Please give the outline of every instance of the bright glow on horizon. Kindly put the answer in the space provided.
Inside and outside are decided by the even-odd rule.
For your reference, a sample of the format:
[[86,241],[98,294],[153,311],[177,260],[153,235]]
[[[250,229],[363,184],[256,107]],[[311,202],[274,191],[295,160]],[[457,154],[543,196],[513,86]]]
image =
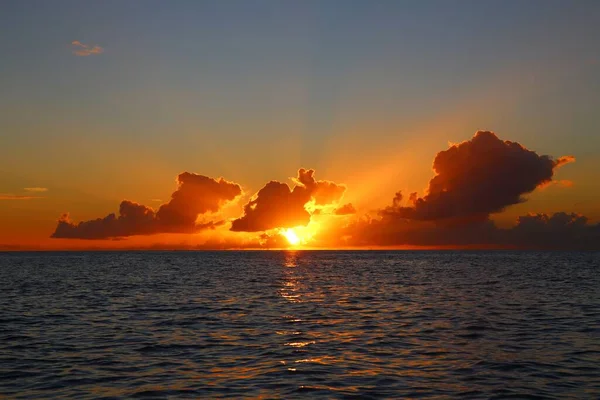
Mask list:
[[293,228],[288,228],[287,230],[282,233],[291,245],[294,246],[300,244],[300,239],[296,233]]

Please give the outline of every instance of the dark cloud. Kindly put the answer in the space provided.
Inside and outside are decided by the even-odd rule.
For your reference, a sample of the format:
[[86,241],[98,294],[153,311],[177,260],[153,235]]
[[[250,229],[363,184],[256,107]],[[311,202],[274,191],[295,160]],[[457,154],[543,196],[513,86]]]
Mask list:
[[314,170],[299,169],[297,178],[293,179],[296,185],[292,190],[287,184],[276,181],[270,181],[245,205],[243,216],[233,221],[231,231],[257,232],[277,228],[287,228],[309,224],[311,215],[304,206],[313,199],[316,206],[323,206],[338,202],[344,194],[345,186],[328,181],[317,181],[314,177]]
[[588,224],[588,218],[580,214],[559,212],[552,215],[548,215],[543,213],[532,214],[518,217],[516,226],[509,231],[508,241],[515,246],[523,246],[539,248],[562,249],[600,249],[600,224]]
[[[377,211],[375,217],[331,218],[321,226],[308,244],[315,247],[374,246],[411,246],[546,249],[600,249],[600,224],[590,224],[587,218],[576,213],[534,214],[520,216],[512,228],[504,229],[495,225],[490,215],[526,200],[525,196],[537,188],[553,184],[568,186],[573,182],[553,180],[555,169],[575,160],[573,156],[564,156],[556,159],[527,149],[518,143],[500,140],[493,132],[479,131],[471,140],[452,146],[436,155],[433,165],[435,176],[430,180],[426,194],[422,198],[413,192],[406,197],[399,191],[395,193],[390,206]],[[134,235],[147,235],[159,233],[189,233],[205,231],[206,243],[180,244],[192,248],[284,248],[289,244],[279,229],[308,225],[312,215],[344,215],[357,213],[352,203],[340,204],[346,188],[334,182],[314,179],[315,170],[299,169],[292,188],[283,182],[269,181],[244,207],[243,215],[232,222],[230,231],[259,232],[254,235],[240,235],[222,231],[211,234],[209,230],[225,223],[221,220],[198,223],[199,216],[218,212],[225,203],[241,195],[241,187],[232,182],[189,173],[179,174],[176,189],[168,203],[161,205],[157,210],[126,200],[121,203],[118,214],[74,224],[66,214],[60,219],[52,238],[116,239]]]
[[356,214],[356,210],[352,204],[348,203],[335,209],[334,212],[335,215],[343,215]]
[[528,249],[600,249],[600,224],[589,224],[587,218],[579,214],[559,212],[551,215],[541,214],[532,214],[518,217],[516,225],[507,229],[499,228],[489,219],[464,222],[453,224],[441,223],[433,221],[413,220],[386,215],[380,218],[364,218],[354,221],[340,230],[330,233],[331,239],[344,238],[344,246],[411,246],[505,248]]
[[234,199],[241,194],[241,187],[235,183],[229,182],[221,178],[217,180],[201,175],[186,172],[179,175],[177,179],[178,188],[172,195],[169,202],[160,206],[156,213],[152,208],[126,200],[121,202],[118,215],[110,214],[106,217],[74,224],[70,220],[68,214],[63,215],[59,220],[56,230],[51,237],[56,238],[101,239],[161,233],[192,233],[200,230],[213,228],[224,223],[224,221],[212,222],[197,224],[196,221],[199,215],[218,211],[223,204]]
[[482,220],[457,224],[441,224],[433,221],[415,220],[408,219],[389,214],[385,214],[376,219],[366,216],[351,222],[336,232],[331,233],[332,238],[344,238],[344,245],[351,246],[468,246],[474,244],[483,244],[492,246],[497,244],[496,229],[492,221],[488,220]]
[[[528,150],[518,143],[499,140],[493,132],[480,131],[470,140],[454,146],[437,154],[433,166],[436,175],[430,180],[427,194],[421,198],[413,192],[406,201],[401,192],[397,192],[392,200],[392,205],[378,212],[377,217],[364,216],[351,222],[347,225],[327,233],[329,237],[319,238],[324,242],[334,243],[342,239],[341,245],[356,246],[432,246],[483,247],[564,249],[587,248],[600,249],[600,225],[589,225],[587,218],[578,214],[560,212],[552,215],[534,214],[519,217],[514,227],[507,229],[498,228],[490,218],[490,214],[501,211],[508,206],[525,201],[523,196],[542,186],[556,182],[552,180],[555,169],[576,159],[572,156],[564,156],[557,159]],[[558,181],[563,186],[571,185],[571,181]]]
[[270,181],[258,192],[254,198],[244,206],[244,216],[233,221],[231,231],[244,231],[251,232],[262,231],[280,227],[291,227],[308,224],[310,220],[310,215],[304,206],[310,199],[310,195],[306,189],[302,186],[297,186],[291,191],[287,184],[275,181]]
[[196,230],[196,220],[199,214],[205,214],[211,212],[217,212],[224,203],[232,200],[241,194],[241,187],[237,184],[227,181],[222,178],[217,180],[201,175],[186,172],[179,175],[177,179],[178,189],[171,195],[171,199],[168,203],[161,205],[156,213],[156,218],[158,223],[162,228],[162,232],[192,232]]
[[287,240],[282,234],[278,233],[269,234],[267,233],[262,233],[259,237],[259,243],[258,243],[261,248],[270,249],[280,249],[289,247],[289,242]]
[[555,169],[574,160],[574,156],[566,156],[555,159],[546,155],[540,155],[527,149],[518,143],[499,139],[492,131],[478,131],[472,139],[451,147],[438,153],[434,160],[433,167],[436,174],[430,181],[426,195],[422,197],[412,194],[409,199],[411,206],[401,206],[402,195],[398,191],[391,207],[381,211],[385,214],[394,214],[407,219],[424,220],[438,220],[448,218],[477,217],[484,221],[490,213],[500,212],[508,206],[525,201],[524,196],[539,186],[551,182]]

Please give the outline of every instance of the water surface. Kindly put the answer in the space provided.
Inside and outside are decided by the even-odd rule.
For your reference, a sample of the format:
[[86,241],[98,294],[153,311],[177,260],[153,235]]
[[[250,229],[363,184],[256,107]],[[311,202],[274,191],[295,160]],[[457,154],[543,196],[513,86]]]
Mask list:
[[144,252],[0,253],[0,398],[100,398],[104,397],[177,398],[259,397],[270,398],[387,398],[410,397],[433,398],[600,398],[600,253],[501,252],[288,252]]

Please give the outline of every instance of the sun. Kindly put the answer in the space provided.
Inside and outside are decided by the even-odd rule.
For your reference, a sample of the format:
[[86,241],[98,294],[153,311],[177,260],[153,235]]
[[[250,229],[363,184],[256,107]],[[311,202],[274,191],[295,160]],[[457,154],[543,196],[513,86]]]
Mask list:
[[286,239],[290,246],[306,246],[310,244],[313,240],[314,236],[317,231],[319,224],[312,221],[311,220],[307,226],[296,226],[292,228],[279,228],[278,234],[282,236]]
[[300,239],[294,230],[290,228],[287,229],[287,230],[282,233],[283,234],[290,244],[294,246],[299,244],[300,243]]

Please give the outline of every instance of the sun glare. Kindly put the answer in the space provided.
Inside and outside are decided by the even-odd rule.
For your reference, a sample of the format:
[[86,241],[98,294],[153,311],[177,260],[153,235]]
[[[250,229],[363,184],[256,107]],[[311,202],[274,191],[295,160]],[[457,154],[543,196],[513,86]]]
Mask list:
[[291,245],[297,245],[300,243],[300,239],[296,233],[292,228],[290,228],[283,232],[283,234],[288,241]]

